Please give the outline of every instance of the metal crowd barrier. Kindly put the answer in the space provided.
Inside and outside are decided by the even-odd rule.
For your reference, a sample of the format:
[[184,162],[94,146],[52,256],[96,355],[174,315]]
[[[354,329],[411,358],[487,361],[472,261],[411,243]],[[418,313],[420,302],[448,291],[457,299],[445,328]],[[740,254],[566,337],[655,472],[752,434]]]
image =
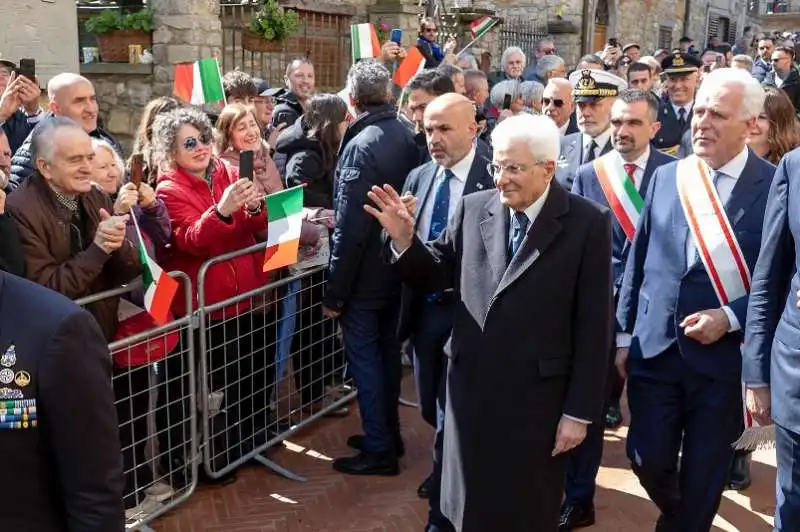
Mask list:
[[200,400],[203,440],[202,449],[204,470],[210,478],[220,478],[247,462],[253,460],[290,479],[301,481],[306,480],[264,456],[264,451],[287,438],[320,417],[335,413],[355,397],[356,391],[345,378],[346,362],[335,322],[322,316],[322,299],[326,273],[322,267],[297,271],[275,282],[214,304],[207,304],[206,279],[210,269],[230,267],[225,262],[255,253],[262,257],[266,244],[262,243],[211,259],[201,267],[198,277],[198,308],[200,359]]
[[[113,382],[123,460],[125,483],[126,528],[149,531],[148,523],[186,501],[196,489],[198,477],[197,403],[195,389],[195,365],[192,313],[162,326],[157,326],[111,343],[109,347],[114,361]],[[88,306],[111,297],[127,298],[143,289],[141,282],[137,281],[127,286],[86,297],[76,301],[79,305]],[[184,297],[187,310],[192,306],[191,280],[182,272],[171,272],[171,276],[180,281],[183,287],[176,297]],[[132,314],[136,309],[123,302],[118,313]]]
[[[344,351],[336,322],[323,316],[321,308],[327,271],[322,267],[295,269],[276,282],[207,306],[206,281],[209,270],[216,267],[229,268],[226,262],[250,253],[264,253],[265,243],[210,259],[201,267],[198,277],[198,308],[192,310],[192,282],[184,272],[170,272],[183,286],[176,297],[184,297],[187,315],[164,325],[144,330],[108,345],[114,362],[113,383],[121,439],[125,481],[126,529],[153,532],[148,523],[188,500],[197,487],[201,461],[205,474],[216,479],[253,460],[288,478],[299,481],[307,480],[267,458],[263,453],[321,417],[337,413],[357,396],[355,389],[347,375]],[[125,286],[76,300],[85,307],[112,297],[126,300],[118,307],[121,321],[140,310],[127,304],[143,289],[140,279]]]

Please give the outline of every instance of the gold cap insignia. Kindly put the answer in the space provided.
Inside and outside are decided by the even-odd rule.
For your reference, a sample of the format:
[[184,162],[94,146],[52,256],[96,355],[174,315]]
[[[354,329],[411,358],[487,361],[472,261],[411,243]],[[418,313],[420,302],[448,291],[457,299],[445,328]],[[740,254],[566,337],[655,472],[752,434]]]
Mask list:
[[30,374],[26,371],[17,371],[14,381],[16,385],[20,387],[24,387],[28,386],[31,380]]
[[577,90],[593,90],[595,87],[595,81],[591,74],[591,70],[586,69],[581,72],[581,77],[577,83]]
[[673,59],[672,66],[675,67],[683,67],[685,66],[685,62],[681,55],[677,54],[676,54]]

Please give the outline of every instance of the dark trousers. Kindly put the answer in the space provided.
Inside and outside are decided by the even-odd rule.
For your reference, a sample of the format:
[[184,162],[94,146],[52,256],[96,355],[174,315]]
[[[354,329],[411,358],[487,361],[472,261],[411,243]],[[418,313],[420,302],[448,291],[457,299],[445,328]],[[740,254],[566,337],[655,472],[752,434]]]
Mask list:
[[419,405],[423,419],[436,430],[433,445],[433,469],[429,486],[429,520],[431,524],[443,526],[449,523],[440,511],[444,417],[447,358],[443,351],[452,330],[454,311],[454,305],[423,301],[414,310],[411,338],[414,350],[414,373]]
[[302,288],[298,296],[298,308],[292,352],[293,372],[296,388],[300,391],[302,403],[304,407],[323,398],[325,391],[325,386],[340,378],[344,367],[344,354],[336,334],[336,322],[323,316],[321,303],[324,293],[325,271],[320,271],[302,280]]
[[800,530],[800,434],[794,432],[776,424],[777,477],[776,481],[777,493],[777,504],[774,523],[776,532],[791,532]]
[[151,383],[150,376],[153,367],[151,365],[126,368],[114,368],[113,385],[115,396],[115,403],[118,417],[120,444],[121,442],[125,488],[123,500],[126,509],[131,508],[141,503],[145,496],[144,490],[153,483],[152,464],[145,458],[145,447],[149,438],[148,425],[148,414],[150,410]]
[[401,371],[400,344],[397,337],[397,328],[399,313],[399,298],[390,298],[378,304],[371,300],[367,306],[359,301],[349,301],[341,316],[340,322],[347,360],[349,373],[353,378],[358,391],[357,396],[364,434],[364,450],[371,452],[384,452],[393,450],[393,439],[400,429],[398,403],[400,393]]
[[740,412],[742,408],[740,383],[718,380],[694,371],[682,359],[676,345],[653,359],[629,359],[628,395],[631,419],[627,443],[628,456],[640,482],[663,515],[664,530],[671,532],[706,532],[710,529],[726,484],[733,453],[731,444],[739,435]]
[[[622,378],[614,366],[608,378],[608,387],[610,392],[608,406],[609,407],[613,406],[618,407],[620,406],[621,398],[624,391],[625,383],[625,379]],[[614,350],[611,355],[612,367],[616,354],[616,350]]]
[[[591,423],[587,428],[586,438],[579,446],[567,455],[565,483],[565,504],[574,505],[587,505],[593,502],[596,486],[596,478],[602,461],[605,424],[604,415],[599,421]],[[615,400],[618,405],[620,394],[615,397],[618,390],[618,381],[624,386],[624,381],[619,375],[613,363],[615,353],[612,353],[606,388],[606,398],[604,413]]]

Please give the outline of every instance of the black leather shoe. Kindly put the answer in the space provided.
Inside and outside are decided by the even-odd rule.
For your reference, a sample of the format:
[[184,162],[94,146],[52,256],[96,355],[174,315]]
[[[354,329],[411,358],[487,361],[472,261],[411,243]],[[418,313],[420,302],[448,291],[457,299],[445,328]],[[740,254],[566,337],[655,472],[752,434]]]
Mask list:
[[[346,441],[346,445],[354,450],[363,451],[364,441],[364,434],[358,434],[349,437]],[[394,444],[397,458],[403,457],[405,453],[404,443],[400,434],[396,434]]]
[[751,484],[750,466],[751,458],[751,453],[737,452],[734,456],[729,476],[728,488],[733,490],[740,491],[746,490]]
[[417,490],[417,494],[420,498],[424,499],[428,499],[429,495],[430,485],[432,481],[432,476],[430,475],[423,480],[423,481],[419,486]]
[[564,532],[579,528],[587,527],[595,524],[595,511],[593,503],[581,505],[574,505],[566,504],[562,505],[559,523],[559,531]]
[[399,468],[397,458],[395,454],[391,452],[373,453],[362,451],[357,455],[350,457],[339,458],[333,461],[333,468],[337,471],[345,474],[358,475],[371,475],[394,476],[399,475]]
[[623,418],[621,410],[619,406],[610,406],[606,414],[605,421],[605,428],[613,430],[619,428],[623,422]]

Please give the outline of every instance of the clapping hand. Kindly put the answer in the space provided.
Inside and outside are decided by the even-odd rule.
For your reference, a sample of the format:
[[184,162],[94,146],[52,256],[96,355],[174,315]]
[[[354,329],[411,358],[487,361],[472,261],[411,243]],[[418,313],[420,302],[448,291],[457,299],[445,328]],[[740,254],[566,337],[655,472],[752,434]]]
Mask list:
[[373,186],[367,197],[377,206],[364,205],[365,211],[377,219],[394,243],[396,253],[401,253],[411,246],[414,233],[414,220],[403,201],[395,189],[390,185],[386,184],[382,187]]
[[119,249],[123,244],[125,240],[126,226],[130,215],[116,216],[112,216],[104,209],[100,209],[99,214],[101,220],[97,228],[94,239],[94,243],[106,253],[109,254]]
[[415,214],[417,206],[417,198],[409,193],[405,193],[401,198],[401,199],[407,210],[412,216]]

